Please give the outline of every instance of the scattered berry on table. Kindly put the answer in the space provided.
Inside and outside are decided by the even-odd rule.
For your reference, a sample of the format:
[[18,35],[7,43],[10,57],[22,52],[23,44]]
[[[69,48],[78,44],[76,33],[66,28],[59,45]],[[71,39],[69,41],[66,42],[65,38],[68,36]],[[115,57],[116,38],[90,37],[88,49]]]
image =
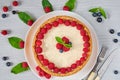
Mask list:
[[5,56],[1,58],[3,59],[2,60],[6,61],[7,59],[8,61],[9,57]]
[[120,32],[118,32],[117,35],[120,36]]
[[101,16],[103,15],[99,12],[98,11],[97,16]]
[[8,10],[8,6],[3,6],[3,12],[8,12],[9,8]]
[[29,67],[27,63],[28,62],[22,62],[22,67],[24,68],[28,68]]
[[118,42],[118,39],[113,39],[113,42],[116,43]]
[[30,26],[32,26],[33,22],[33,20],[30,20],[26,23]]
[[19,46],[21,47],[19,48],[24,48],[24,41],[20,41]]
[[44,8],[44,9],[46,13],[51,12],[50,6],[49,8],[48,6]]
[[92,15],[93,17],[97,17],[97,13],[93,13]]
[[64,5],[63,10],[68,11],[71,9],[67,6],[65,6]]
[[12,66],[12,62],[8,62],[7,61],[6,66],[10,67],[8,66]]
[[110,29],[109,31],[112,35],[113,33],[114,35],[115,31],[114,29]]
[[100,17],[98,17],[97,20],[97,22],[101,23],[102,22],[102,18]]
[[7,35],[8,34],[7,30],[2,30],[1,33],[3,35]]
[[17,2],[16,0],[12,2],[13,7],[14,6],[18,6],[19,5],[18,0]]
[[63,50],[61,49],[58,51],[61,53],[63,53]]
[[116,70],[115,69],[114,74],[118,74],[118,71]]
[[2,18],[6,18],[8,16],[6,14],[2,14]]
[[17,14],[18,12],[14,10],[13,9],[12,14]]

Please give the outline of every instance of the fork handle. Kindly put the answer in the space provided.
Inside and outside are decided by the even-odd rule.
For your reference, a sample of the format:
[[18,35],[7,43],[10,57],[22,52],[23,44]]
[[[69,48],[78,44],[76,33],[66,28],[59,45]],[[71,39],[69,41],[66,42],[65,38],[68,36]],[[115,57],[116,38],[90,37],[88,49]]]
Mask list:
[[92,72],[91,72],[87,79],[88,80],[94,80],[96,78],[97,74],[98,73]]

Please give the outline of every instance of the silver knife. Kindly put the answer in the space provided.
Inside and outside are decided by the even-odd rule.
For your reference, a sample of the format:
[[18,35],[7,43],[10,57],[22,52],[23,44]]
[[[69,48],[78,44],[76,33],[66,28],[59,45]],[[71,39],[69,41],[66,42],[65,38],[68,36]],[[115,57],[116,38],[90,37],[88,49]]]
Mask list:
[[112,54],[115,53],[113,52],[117,50],[115,48],[110,54],[101,68],[99,69],[97,77],[96,76],[95,80],[100,80],[101,78],[107,70],[110,64],[114,58],[116,54]]
[[96,78],[98,70],[100,69],[105,60],[104,59],[107,49],[107,47],[103,46],[105,47],[102,47],[100,54],[99,53],[98,58],[95,66],[89,75],[87,79],[88,80],[94,80]]

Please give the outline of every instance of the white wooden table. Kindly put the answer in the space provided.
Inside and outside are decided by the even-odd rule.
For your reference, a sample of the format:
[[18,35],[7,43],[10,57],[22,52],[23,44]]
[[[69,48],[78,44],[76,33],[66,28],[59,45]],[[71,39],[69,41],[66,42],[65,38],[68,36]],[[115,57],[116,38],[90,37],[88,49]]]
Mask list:
[[[120,32],[120,0],[81,0],[77,0],[77,4],[75,9],[74,10],[74,11],[82,16],[92,24],[98,36],[100,43],[100,44],[105,45],[110,49],[106,52],[108,53],[113,49],[116,47],[120,48],[120,40],[118,43],[113,43],[112,39],[117,38],[119,41],[120,39],[119,35],[118,37],[116,32]],[[5,65],[7,61],[3,61],[2,58],[4,56],[9,56],[10,58],[8,61],[15,63],[12,65],[15,65],[20,62],[25,61],[24,55],[24,51],[22,50],[15,49],[9,45],[7,37],[16,36],[22,38],[24,41],[25,39],[25,35],[29,28],[28,26],[21,21],[19,20],[17,15],[12,15],[11,11],[10,11],[6,13],[9,15],[7,18],[3,19],[0,17],[0,30],[6,29],[11,31],[11,33],[9,35],[5,36],[0,35],[0,80],[23,80],[21,79],[30,80],[41,80],[35,76],[31,71],[29,71],[16,75],[10,73],[10,71],[13,66],[9,67],[5,67],[7,66]],[[21,3],[21,5],[17,7],[12,7],[12,11],[13,10],[25,11],[32,15],[33,18],[37,19],[41,16],[45,14],[42,8],[41,1],[42,0],[19,0]],[[103,77],[102,80],[120,80],[120,75],[119,73],[118,75],[116,75],[112,72],[115,70],[118,70],[119,72],[120,73],[120,62],[119,64],[120,58],[120,53],[114,60],[111,64],[107,71]],[[97,23],[95,19],[90,15],[92,14],[88,12],[89,9],[93,7],[99,7],[99,6],[103,7],[107,12],[109,16],[109,18],[101,23]],[[50,0],[54,7],[54,10],[61,10],[64,4],[67,0]],[[3,12],[2,11],[2,6],[6,6],[4,5],[10,6],[13,0],[0,0],[0,16]],[[115,29],[115,34],[109,34],[109,29],[111,29],[111,28]]]

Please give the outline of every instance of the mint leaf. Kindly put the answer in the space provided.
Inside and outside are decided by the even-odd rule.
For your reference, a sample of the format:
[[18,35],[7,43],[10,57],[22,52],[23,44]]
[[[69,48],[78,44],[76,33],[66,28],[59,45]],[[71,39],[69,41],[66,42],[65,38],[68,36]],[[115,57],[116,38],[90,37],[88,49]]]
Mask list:
[[74,9],[76,0],[68,0],[65,5],[66,7],[67,5],[70,9],[71,12],[73,9]]
[[99,8],[93,8],[88,11],[90,12],[95,13],[99,11]]
[[24,41],[20,38],[16,37],[12,37],[8,38],[8,40],[12,47],[13,47],[18,49],[23,49],[21,48],[20,47],[19,45],[20,41]]
[[70,48],[73,46],[70,44],[63,44],[65,47]]
[[33,19],[26,13],[24,12],[19,12],[18,15],[19,17],[23,22],[27,24],[28,21]]
[[22,63],[20,63],[18,64],[12,68],[11,73],[17,74],[25,71],[29,70],[29,66],[28,68],[22,68]]
[[63,44],[65,42],[59,37],[55,37],[56,41],[59,43]]
[[107,18],[106,14],[103,8],[100,7],[99,10],[102,15],[105,19]]

